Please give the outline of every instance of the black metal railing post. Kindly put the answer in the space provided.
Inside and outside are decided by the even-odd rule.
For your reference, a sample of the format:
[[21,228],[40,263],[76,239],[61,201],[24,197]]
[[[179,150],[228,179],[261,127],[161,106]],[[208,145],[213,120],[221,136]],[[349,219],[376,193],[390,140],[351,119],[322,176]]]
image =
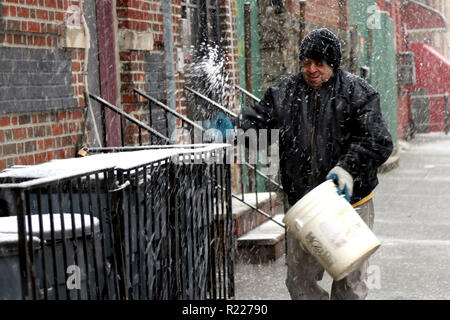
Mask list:
[[176,164],[171,162],[168,169],[169,179],[171,182],[169,189],[169,211],[169,238],[171,242],[170,265],[171,274],[169,277],[170,284],[169,299],[175,300],[180,298],[181,290],[180,264],[179,264],[181,252],[179,243],[180,239],[179,229],[180,231],[179,218],[179,210],[177,210],[178,201],[177,200],[180,195],[177,191],[178,183],[176,172]]
[[[234,234],[233,226],[232,211],[232,194],[231,190],[232,186],[231,181],[231,164],[225,162],[225,158],[224,161],[225,169],[226,177],[225,175],[226,189],[226,202],[225,200],[226,208],[227,230],[226,235],[228,235],[227,247],[228,257],[227,265],[228,277],[228,290],[227,292],[228,296],[224,298],[230,298],[235,296],[234,285],[234,249],[235,247],[233,234]],[[224,158],[226,157],[224,152]]]
[[123,175],[118,174],[116,182],[112,189],[108,190],[111,195],[112,202],[111,203],[111,226],[114,233],[115,239],[113,248],[116,262],[116,268],[117,275],[120,279],[119,283],[118,299],[123,300],[123,299],[128,300],[128,279],[126,269],[125,255],[126,249],[125,251],[126,242],[125,244],[124,216],[125,212],[124,203],[124,189],[128,186],[129,182],[124,180]]
[[33,249],[28,246],[30,243],[32,247],[33,239],[32,230],[28,227],[27,229],[25,220],[27,216],[26,206],[24,206],[25,201],[25,197],[24,193],[17,190],[11,190],[10,194],[16,199],[16,205],[12,207],[17,210],[9,213],[12,215],[17,215],[18,230],[28,230],[28,232],[20,232],[18,235],[18,244],[19,248],[23,248],[25,250],[19,250],[19,258],[21,278],[21,283],[22,299],[27,300],[36,297],[36,285],[33,276],[33,272],[29,270],[33,265],[30,261],[30,257],[32,257]]

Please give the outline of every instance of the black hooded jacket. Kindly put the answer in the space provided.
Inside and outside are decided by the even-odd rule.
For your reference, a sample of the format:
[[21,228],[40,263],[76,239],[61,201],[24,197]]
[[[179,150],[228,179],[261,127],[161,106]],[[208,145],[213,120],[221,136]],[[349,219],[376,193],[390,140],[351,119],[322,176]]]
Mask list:
[[381,113],[379,94],[363,79],[338,68],[331,78],[317,91],[307,85],[301,73],[284,79],[268,89],[260,103],[244,111],[240,123],[241,129],[280,129],[280,170],[283,189],[288,196],[289,203],[292,205],[313,188],[325,180],[328,172],[337,165],[348,171],[354,177],[352,204],[367,196],[378,185],[377,168],[388,159],[393,149],[392,139]]

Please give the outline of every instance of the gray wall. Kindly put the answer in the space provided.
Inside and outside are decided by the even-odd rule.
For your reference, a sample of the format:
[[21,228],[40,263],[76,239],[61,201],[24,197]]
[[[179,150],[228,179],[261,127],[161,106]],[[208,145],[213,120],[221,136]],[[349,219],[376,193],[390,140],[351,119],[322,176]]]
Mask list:
[[12,112],[48,110],[51,109],[65,109],[74,107],[72,81],[72,57],[71,52],[58,49],[53,50],[41,49],[15,48],[2,47],[0,50],[0,113]]

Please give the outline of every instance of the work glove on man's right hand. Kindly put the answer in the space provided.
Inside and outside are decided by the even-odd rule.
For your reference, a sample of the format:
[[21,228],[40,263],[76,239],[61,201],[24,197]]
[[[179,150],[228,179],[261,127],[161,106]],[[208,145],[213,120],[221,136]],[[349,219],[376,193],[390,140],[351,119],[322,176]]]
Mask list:
[[338,193],[339,195],[344,194],[346,199],[350,202],[353,192],[353,178],[350,173],[349,174],[346,170],[339,166],[335,166],[327,175],[327,179],[332,179],[337,186],[338,188]]

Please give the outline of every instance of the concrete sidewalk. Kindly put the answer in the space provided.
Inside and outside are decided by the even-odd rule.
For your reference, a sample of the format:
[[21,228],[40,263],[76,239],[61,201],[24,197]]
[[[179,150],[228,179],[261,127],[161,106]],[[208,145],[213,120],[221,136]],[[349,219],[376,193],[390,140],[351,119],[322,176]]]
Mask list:
[[[367,298],[371,300],[390,299],[424,299],[450,299],[450,137],[439,132],[429,134],[418,134],[415,139],[407,143],[400,141],[399,168],[379,174],[380,183],[375,192],[375,219],[374,232],[383,244],[370,259],[371,266],[369,276],[371,289]],[[290,299],[285,283],[286,269],[284,256],[269,264],[254,265],[238,263],[235,268],[236,299],[258,299],[277,300]],[[322,287],[329,291],[332,280],[326,272],[321,283]]]

